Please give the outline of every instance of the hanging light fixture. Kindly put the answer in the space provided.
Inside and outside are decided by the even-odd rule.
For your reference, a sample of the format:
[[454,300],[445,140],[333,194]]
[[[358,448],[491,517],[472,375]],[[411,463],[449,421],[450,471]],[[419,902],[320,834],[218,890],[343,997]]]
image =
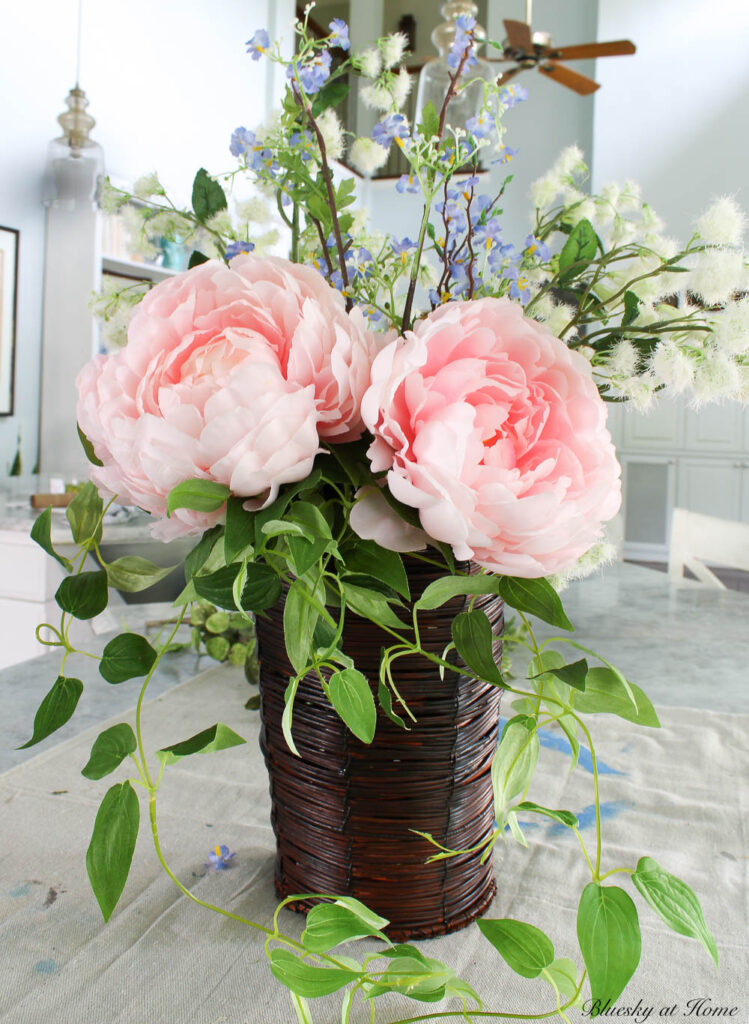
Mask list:
[[[420,71],[416,103],[415,122],[419,122],[424,107],[431,101],[439,112],[449,89],[452,73],[447,63],[447,58],[456,36],[456,21],[462,14],[475,18],[478,13],[478,5],[470,0],[449,0],[442,5],[441,12],[445,20],[432,31],[431,40],[439,53],[439,57],[428,60]],[[497,75],[488,61],[477,56],[476,61],[463,75],[459,92],[451,99],[447,113],[447,122],[455,127],[464,127],[467,121],[478,113],[483,101],[483,83],[496,80]],[[477,23],[474,30],[474,53],[486,38],[485,29]]]
[[57,119],[63,131],[62,135],[50,142],[48,147],[45,179],[45,204],[73,208],[80,205],[91,206],[95,204],[98,185],[104,173],[104,155],[102,147],[89,135],[96,122],[87,111],[89,102],[85,92],[80,87],[81,32],[82,28],[82,0],[78,2],[78,26],[76,56],[76,83],[66,98],[67,109],[60,114]]

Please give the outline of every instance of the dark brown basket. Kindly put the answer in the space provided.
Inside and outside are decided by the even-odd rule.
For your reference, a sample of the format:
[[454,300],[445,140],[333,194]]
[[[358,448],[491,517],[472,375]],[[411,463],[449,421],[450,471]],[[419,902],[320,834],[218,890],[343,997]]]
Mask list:
[[[388,934],[396,940],[430,937],[465,927],[486,909],[496,890],[490,858],[482,865],[480,852],[424,864],[435,848],[409,829],[431,833],[437,841],[456,850],[473,847],[490,833],[494,820],[490,767],[497,740],[500,691],[449,671],[441,681],[438,668],[421,656],[399,659],[392,668],[397,687],[418,721],[406,732],[390,721],[379,708],[375,740],[367,746],[354,737],[331,708],[315,676],[304,677],[294,703],[292,732],[301,757],[292,755],[283,737],[281,726],[285,691],[291,670],[285,654],[281,605],[256,623],[261,667],[261,745],[269,772],[273,827],[277,838],[276,885],[280,897],[306,892],[355,896],[391,922]],[[348,614],[342,645],[371,683],[376,694],[381,648],[394,641],[370,622]],[[456,614],[467,608],[470,598],[457,597],[439,609],[420,614],[422,642],[427,650],[441,654],[451,639],[451,623]],[[431,581],[445,573],[410,558],[406,562],[414,601]],[[501,652],[502,601],[482,596],[475,603],[487,612],[497,637],[495,655]],[[306,911],[314,901],[299,901],[293,908]]]

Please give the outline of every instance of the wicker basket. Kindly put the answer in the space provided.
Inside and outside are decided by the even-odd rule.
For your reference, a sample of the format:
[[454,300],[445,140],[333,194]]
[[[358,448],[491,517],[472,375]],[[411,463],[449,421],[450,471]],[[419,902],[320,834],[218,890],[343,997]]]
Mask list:
[[[261,667],[261,745],[269,772],[273,827],[277,838],[276,886],[280,896],[309,892],[354,896],[391,921],[388,934],[397,940],[434,936],[464,927],[485,910],[496,891],[490,857],[482,865],[480,852],[424,864],[434,848],[410,829],[426,832],[453,849],[470,849],[489,834],[494,820],[490,765],[496,745],[500,694],[496,688],[447,672],[442,682],[437,666],[421,657],[402,658],[393,667],[396,686],[418,721],[406,732],[379,711],[375,740],[367,746],[353,736],[330,706],[314,676],[302,680],[294,704],[293,733],[301,758],[291,754],[280,730],[285,690],[291,670],[285,654],[280,606],[256,623]],[[343,647],[376,689],[381,648],[392,640],[374,625],[350,614],[344,631]],[[450,641],[453,616],[467,607],[468,599],[459,596],[440,609],[420,614],[422,642],[428,650],[441,654]],[[408,573],[414,601],[441,572],[414,560],[408,560]],[[494,597],[480,597],[475,605],[486,610],[498,638],[494,653],[500,654],[503,603]],[[306,911],[312,902],[300,901],[293,908]]]

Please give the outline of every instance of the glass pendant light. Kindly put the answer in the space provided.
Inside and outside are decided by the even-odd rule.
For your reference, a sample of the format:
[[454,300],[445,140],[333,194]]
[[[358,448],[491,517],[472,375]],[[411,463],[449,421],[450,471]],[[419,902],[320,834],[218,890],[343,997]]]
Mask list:
[[[446,20],[433,30],[430,38],[441,56],[430,60],[420,70],[415,113],[415,124],[419,122],[423,109],[429,102],[433,103],[436,110],[440,111],[449,88],[451,71],[446,60],[456,36],[456,19],[462,15],[477,17],[478,5],[470,0],[450,0],[442,5],[441,12]],[[478,113],[483,101],[483,83],[495,80],[497,76],[490,63],[478,56],[476,64],[468,68],[461,80],[460,90],[451,100],[448,107],[446,123],[454,127],[464,127],[467,121]],[[477,24],[474,30],[474,52],[487,36],[484,28]]]

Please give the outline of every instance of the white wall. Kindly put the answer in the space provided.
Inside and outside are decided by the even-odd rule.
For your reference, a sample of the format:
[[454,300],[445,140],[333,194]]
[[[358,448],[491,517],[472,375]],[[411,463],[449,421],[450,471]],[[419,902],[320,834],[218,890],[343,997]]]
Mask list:
[[693,229],[693,221],[713,196],[733,192],[745,207],[749,202],[749,138],[746,129],[749,94],[749,64],[746,59],[746,45],[749,38],[749,4],[744,0],[657,0],[600,0],[599,35],[601,39],[629,37],[639,48],[635,57],[599,61],[599,80],[604,87],[596,94],[594,129],[595,148],[594,185],[631,177],[642,184],[644,196],[665,220],[670,233],[685,240]]
[[[92,134],[104,148],[108,173],[127,181],[156,168],[178,198],[188,201],[192,176],[201,164],[216,173],[234,166],[228,148],[231,131],[239,124],[251,126],[264,118],[271,85],[271,64],[251,61],[243,44],[258,27],[289,36],[294,7],[292,0],[84,0],[81,84],[88,94],[97,125]],[[25,471],[32,470],[37,448],[44,229],[42,184],[47,142],[61,133],[56,121],[75,76],[76,0],[37,0],[0,4],[0,38],[4,43],[0,74],[0,224],[20,229],[19,294],[16,347],[15,416],[0,418],[0,475],[4,475],[13,456],[18,429],[22,430]],[[49,268],[52,273],[65,271],[63,255],[58,268]],[[79,367],[69,367],[72,377]]]

